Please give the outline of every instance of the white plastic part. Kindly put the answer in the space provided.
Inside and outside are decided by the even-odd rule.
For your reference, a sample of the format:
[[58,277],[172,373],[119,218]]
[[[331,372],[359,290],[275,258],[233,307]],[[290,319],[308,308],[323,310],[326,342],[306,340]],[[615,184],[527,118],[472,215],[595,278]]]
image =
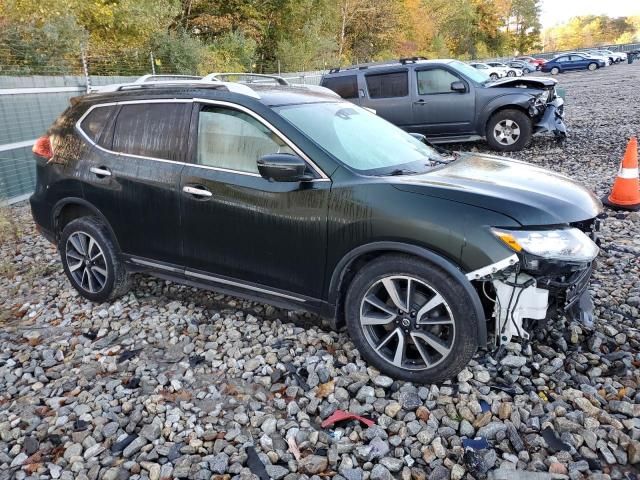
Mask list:
[[517,254],[514,254],[504,259],[473,271],[466,274],[467,279],[471,281],[474,280],[478,280],[496,273],[518,263],[519,261]]
[[[522,325],[522,319],[542,320],[546,317],[548,304],[549,290],[539,288],[534,284],[525,288],[508,285],[500,280],[493,280],[493,284],[496,291],[497,300],[494,313],[496,320],[496,341],[498,345],[508,343],[514,335],[525,339],[529,339],[529,333],[525,331]],[[522,286],[534,277],[521,273],[517,277],[517,283]],[[516,275],[512,273],[506,280],[510,283],[515,283]]]

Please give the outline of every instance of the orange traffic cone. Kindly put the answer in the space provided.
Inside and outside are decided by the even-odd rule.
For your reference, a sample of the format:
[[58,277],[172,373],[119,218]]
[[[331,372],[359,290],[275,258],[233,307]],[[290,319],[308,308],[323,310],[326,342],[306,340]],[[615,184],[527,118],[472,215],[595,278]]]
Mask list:
[[608,206],[615,209],[632,210],[636,210],[640,209],[640,183],[638,165],[638,149],[637,138],[634,136],[629,140],[628,145],[610,195],[602,198],[603,203]]

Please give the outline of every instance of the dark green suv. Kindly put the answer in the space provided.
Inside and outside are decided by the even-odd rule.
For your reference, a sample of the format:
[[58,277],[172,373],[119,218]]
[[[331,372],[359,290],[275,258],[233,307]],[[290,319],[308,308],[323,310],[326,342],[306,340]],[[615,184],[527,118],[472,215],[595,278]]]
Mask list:
[[290,86],[251,86],[223,82],[177,81],[119,86],[114,91],[78,97],[34,147],[37,163],[37,188],[30,201],[34,218],[43,235],[57,244],[68,280],[86,299],[107,302],[127,291],[129,273],[140,272],[292,308],[302,308],[331,318],[336,328],[345,323],[354,343],[372,365],[393,377],[420,382],[449,379],[463,368],[478,349],[503,344],[515,335],[526,339],[534,322],[563,314],[589,316],[588,280],[598,249],[593,240],[602,204],[587,190],[564,176],[517,161],[478,154],[441,155],[432,147],[368,111],[335,97]]

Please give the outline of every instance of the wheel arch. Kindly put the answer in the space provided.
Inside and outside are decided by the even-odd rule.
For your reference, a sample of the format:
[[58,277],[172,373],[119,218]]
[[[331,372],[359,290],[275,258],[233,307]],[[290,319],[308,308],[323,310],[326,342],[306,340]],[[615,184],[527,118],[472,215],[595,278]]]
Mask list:
[[528,108],[531,95],[521,94],[512,94],[508,95],[504,95],[491,100],[484,108],[478,122],[479,131],[484,137],[488,124],[488,123],[492,116],[501,111],[509,109],[513,109],[521,111],[529,117]]
[[66,224],[75,219],[84,216],[94,216],[100,219],[107,229],[116,247],[120,250],[117,238],[110,224],[106,218],[99,210],[99,209],[89,202],[81,198],[75,197],[68,197],[57,202],[52,210],[51,226],[52,225],[56,241],[58,241],[61,233]]
[[479,347],[487,347],[487,328],[483,305],[476,290],[459,267],[447,258],[426,248],[416,245],[390,241],[382,241],[362,245],[353,249],[341,258],[334,269],[331,276],[328,293],[328,303],[335,307],[335,327],[344,324],[344,304],[347,288],[359,267],[375,259],[387,254],[407,254],[427,261],[444,270],[460,283],[472,300],[472,307],[476,314],[476,320],[478,336],[477,341]]

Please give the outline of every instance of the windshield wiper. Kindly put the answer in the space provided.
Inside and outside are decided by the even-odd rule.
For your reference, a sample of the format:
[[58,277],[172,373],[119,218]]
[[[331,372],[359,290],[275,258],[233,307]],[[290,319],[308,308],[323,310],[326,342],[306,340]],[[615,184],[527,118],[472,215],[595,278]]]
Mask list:
[[391,172],[387,174],[385,174],[389,176],[393,176],[408,175],[417,174],[418,172],[412,170],[399,168],[391,171]]

